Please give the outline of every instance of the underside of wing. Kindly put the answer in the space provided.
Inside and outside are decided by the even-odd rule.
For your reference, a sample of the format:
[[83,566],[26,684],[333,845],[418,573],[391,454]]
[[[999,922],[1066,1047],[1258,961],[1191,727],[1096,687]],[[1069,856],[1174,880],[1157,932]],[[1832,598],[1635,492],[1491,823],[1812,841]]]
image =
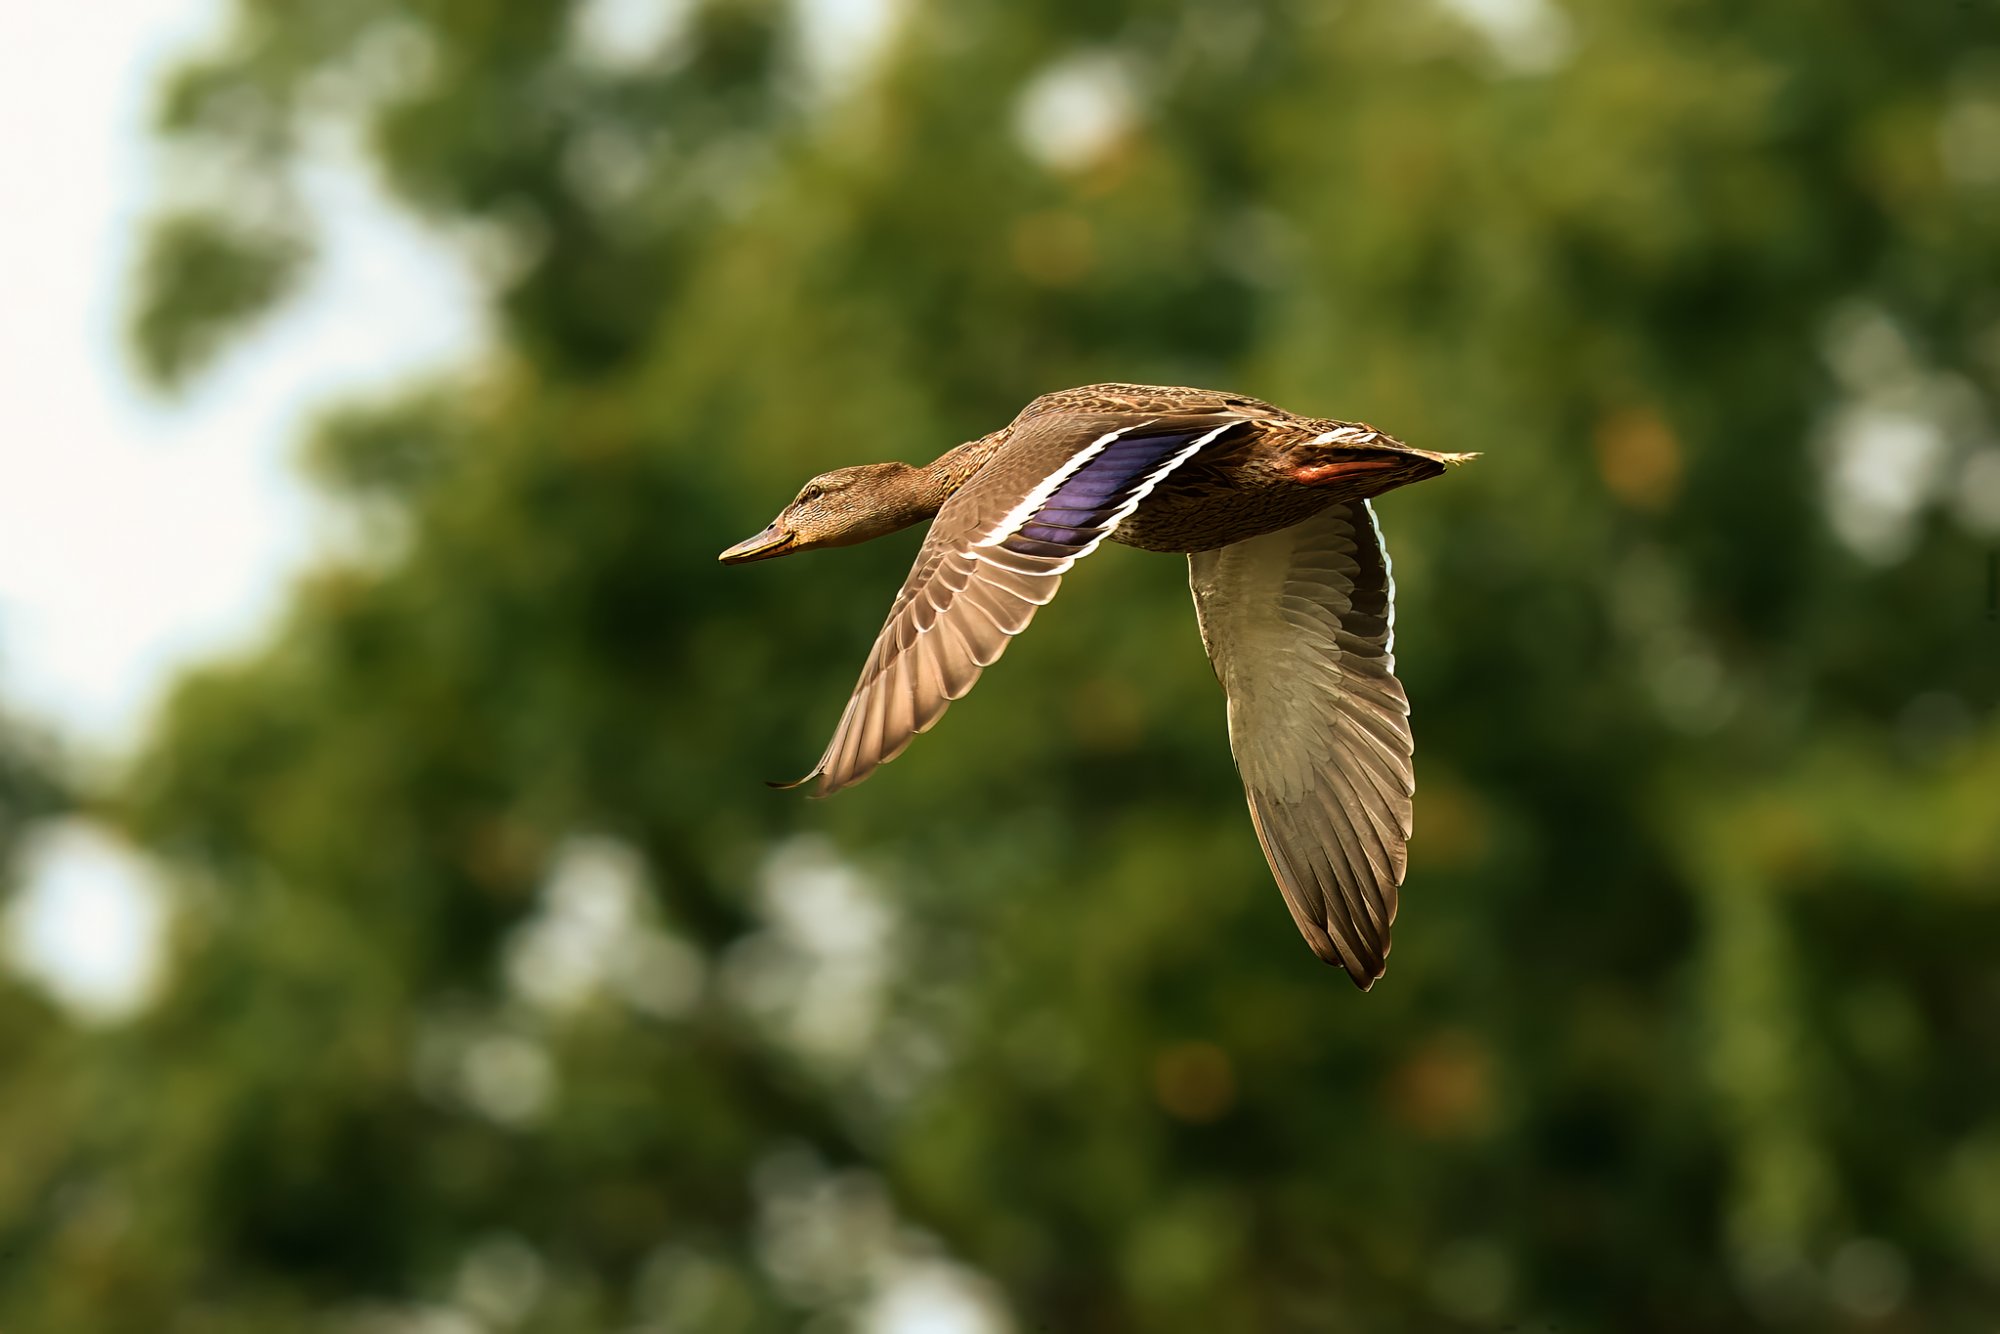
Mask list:
[[1058,589],[1063,572],[1093,549],[1178,465],[1243,421],[1234,415],[1139,417],[1094,414],[1056,417],[1024,424],[1021,437],[942,508],[880,633],[825,755],[801,783],[817,780],[815,795],[824,796],[859,782],[935,723],[951,701],[960,698]]
[[1411,831],[1412,744],[1407,698],[1393,671],[1393,580],[1372,511],[1365,501],[1337,504],[1296,526],[1190,557],[1190,577],[1205,647],[1227,695],[1231,744],[1260,842],[1299,930],[1322,960],[1342,966],[1363,990],[1384,973]]

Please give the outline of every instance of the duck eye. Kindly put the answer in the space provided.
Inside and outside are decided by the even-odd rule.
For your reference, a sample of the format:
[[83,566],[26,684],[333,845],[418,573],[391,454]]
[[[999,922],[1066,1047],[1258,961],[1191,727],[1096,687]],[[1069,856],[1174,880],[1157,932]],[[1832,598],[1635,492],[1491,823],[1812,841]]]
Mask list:
[[824,489],[816,485],[805,489],[799,498],[799,503],[808,503],[821,498],[824,494]]

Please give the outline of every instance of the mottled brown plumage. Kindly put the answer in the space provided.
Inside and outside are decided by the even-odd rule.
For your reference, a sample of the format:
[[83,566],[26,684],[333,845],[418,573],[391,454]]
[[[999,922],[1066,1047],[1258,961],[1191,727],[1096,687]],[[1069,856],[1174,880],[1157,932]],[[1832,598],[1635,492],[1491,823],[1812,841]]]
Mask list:
[[937,720],[1054,594],[1068,568],[1105,538],[1148,550],[1187,553],[1201,634],[1228,701],[1230,737],[1258,836],[1299,929],[1323,960],[1341,965],[1364,990],[1383,973],[1405,865],[1413,785],[1407,699],[1393,672],[1393,583],[1368,499],[1468,457],[1415,450],[1365,424],[1299,417],[1246,396],[1187,388],[1102,383],[1040,397],[1003,429],[954,449],[926,467],[876,463],[816,477],[764,532],[722,553],[729,564],[864,540],[936,516],[825,754],[808,778],[822,796],[861,781]]

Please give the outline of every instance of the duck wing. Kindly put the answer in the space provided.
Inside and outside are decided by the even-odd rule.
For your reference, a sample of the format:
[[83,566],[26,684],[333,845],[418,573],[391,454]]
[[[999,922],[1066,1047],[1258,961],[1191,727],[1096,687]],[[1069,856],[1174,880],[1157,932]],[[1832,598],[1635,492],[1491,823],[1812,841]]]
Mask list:
[[1235,413],[1142,414],[1103,412],[1053,413],[1017,423],[1014,437],[942,507],[886,620],[827,750],[814,770],[792,787],[817,779],[814,795],[822,797],[861,781],[935,723],[951,701],[960,698],[1058,589],[1061,577],[1077,560],[1093,551],[1160,481],[1197,452],[1248,424]]
[[1363,501],[1337,504],[1292,527],[1190,557],[1190,580],[1204,644],[1227,697],[1229,736],[1258,837],[1299,930],[1320,958],[1342,966],[1364,991],[1384,972],[1412,826],[1413,746],[1406,693],[1394,674],[1391,565],[1370,505]]

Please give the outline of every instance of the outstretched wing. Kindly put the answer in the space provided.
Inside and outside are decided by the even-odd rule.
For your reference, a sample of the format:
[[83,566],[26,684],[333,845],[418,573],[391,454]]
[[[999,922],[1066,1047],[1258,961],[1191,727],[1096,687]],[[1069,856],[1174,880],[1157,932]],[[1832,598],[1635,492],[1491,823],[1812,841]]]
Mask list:
[[1388,557],[1369,504],[1340,503],[1293,527],[1190,557],[1190,579],[1204,643],[1227,697],[1230,740],[1258,836],[1297,926],[1321,959],[1341,965],[1364,991],[1384,972],[1412,826],[1413,746],[1407,697],[1393,670],[1393,585]]
[[800,784],[818,779],[815,795],[824,796],[861,781],[935,723],[952,700],[962,697],[1059,586],[1061,575],[1102,541],[1162,479],[1198,451],[1245,423],[1237,414],[1156,415],[1054,414],[1023,423],[1004,451],[942,507],[890,612],[825,755]]

